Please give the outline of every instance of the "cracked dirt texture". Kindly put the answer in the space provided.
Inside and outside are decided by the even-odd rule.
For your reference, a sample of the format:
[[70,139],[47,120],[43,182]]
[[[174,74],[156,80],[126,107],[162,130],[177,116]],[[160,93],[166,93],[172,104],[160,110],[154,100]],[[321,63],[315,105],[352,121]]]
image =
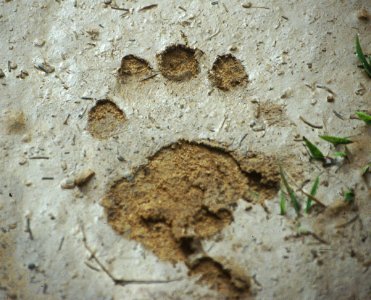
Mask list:
[[[371,53],[370,3],[366,0],[340,1],[264,1],[247,3],[243,1],[89,1],[49,1],[1,0],[0,8],[0,299],[343,299],[368,299],[370,292],[371,174],[362,175],[360,170],[371,160],[371,128],[353,117],[356,110],[370,112],[371,83],[354,54],[354,37],[358,33],[365,53]],[[299,189],[309,192],[314,179],[320,174],[320,184],[316,197],[328,207],[324,210],[316,208],[309,214],[297,216],[288,202],[286,216],[279,215],[279,164],[283,167],[302,204],[307,200]],[[326,155],[336,150],[317,136],[324,134],[349,137],[355,142],[348,146],[349,160],[327,168],[310,159],[302,141],[303,136],[317,144]],[[343,202],[343,194],[349,187],[355,190],[355,202],[349,205]],[[191,182],[202,183],[204,188],[187,189]],[[76,183],[80,174],[96,174]],[[160,174],[186,174],[177,178]],[[226,171],[218,172],[217,163],[225,167]],[[222,57],[230,63],[217,63]],[[165,206],[155,200],[163,199]]]

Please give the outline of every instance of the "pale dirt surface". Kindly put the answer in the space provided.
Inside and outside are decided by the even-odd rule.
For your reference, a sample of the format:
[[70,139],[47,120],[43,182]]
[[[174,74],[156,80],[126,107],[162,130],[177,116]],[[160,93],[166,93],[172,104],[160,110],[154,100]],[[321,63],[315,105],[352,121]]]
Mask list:
[[[136,171],[147,163],[162,148],[180,140],[213,143],[240,158],[240,168],[252,172],[252,164],[243,160],[248,157],[266,177],[272,176],[272,166],[281,162],[293,186],[300,186],[310,179],[303,189],[308,192],[317,175],[321,174],[317,197],[329,208],[297,217],[290,204],[286,217],[279,214],[278,193],[264,201],[240,198],[232,210],[233,220],[211,237],[199,241],[204,256],[213,260],[206,263],[215,269],[223,270],[218,280],[225,277],[237,287],[242,283],[237,278],[249,278],[249,293],[232,294],[242,299],[367,299],[371,293],[370,178],[362,178],[360,168],[371,160],[371,129],[351,116],[358,110],[371,111],[371,83],[354,55],[354,36],[359,32],[365,53],[371,53],[371,21],[358,19],[357,13],[363,7],[371,11],[370,1],[259,1],[243,7],[240,1],[117,1],[107,5],[102,1],[8,1],[0,0],[0,67],[5,75],[0,82],[0,299],[223,299],[227,297],[217,283],[212,287],[203,275],[205,264],[190,271],[190,264],[162,260],[138,241],[118,234],[110,225],[101,202],[117,179],[135,180]],[[355,142],[349,146],[350,160],[343,165],[324,168],[317,162],[311,162],[301,139],[303,135],[318,144],[326,154],[334,151],[329,144],[319,139],[318,134],[350,136]],[[199,70],[185,74],[186,80],[169,80],[159,73],[158,55],[172,44],[183,44],[194,50]],[[215,60],[229,52],[240,62],[248,75],[248,82],[224,91],[213,86],[209,76]],[[88,131],[89,113],[100,99],[108,99],[116,105],[111,111],[113,120],[119,120],[110,132],[101,131],[98,139]],[[118,78],[121,61],[128,54],[147,60],[150,76],[125,81]],[[341,191],[354,187],[356,196],[354,205],[343,205]],[[300,120],[300,116],[311,123],[322,128],[314,128]],[[334,102],[326,101],[331,92]],[[92,173],[92,179],[80,178]],[[276,157],[266,161],[260,157]]]

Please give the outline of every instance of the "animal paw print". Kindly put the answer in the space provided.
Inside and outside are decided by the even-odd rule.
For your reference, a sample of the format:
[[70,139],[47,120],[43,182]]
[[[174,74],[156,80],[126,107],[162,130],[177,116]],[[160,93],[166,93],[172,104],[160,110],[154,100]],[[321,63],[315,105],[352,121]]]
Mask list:
[[[150,158],[147,165],[138,167],[131,179],[123,178],[114,183],[109,189],[102,202],[106,212],[108,222],[117,233],[139,242],[161,259],[175,263],[183,261],[189,269],[189,274],[199,276],[199,283],[206,284],[216,289],[228,297],[238,297],[249,294],[250,286],[250,279],[243,270],[223,264],[207,255],[202,248],[202,240],[212,237],[233,221],[233,209],[240,198],[255,202],[263,198],[273,197],[277,192],[278,170],[264,170],[261,165],[272,165],[271,159],[257,152],[246,159],[227,151],[224,146],[216,143],[179,140],[178,142],[165,146]],[[146,60],[131,54],[123,57],[118,72],[118,82],[123,88],[133,83],[145,84],[154,77],[161,74],[165,81],[181,84],[202,74],[198,57],[202,52],[184,45],[170,45],[156,56],[158,71],[156,72]],[[122,111],[112,100],[99,100],[89,113],[87,129],[94,138],[102,140],[112,137],[123,126],[127,119]],[[225,54],[217,57],[207,76],[210,84],[224,93],[247,84],[248,77],[241,62],[231,54]]]
[[[118,70],[118,79],[122,85],[129,83],[147,81],[160,74],[167,80],[180,83],[191,80],[192,78],[197,77],[200,72],[200,66],[198,58],[203,52],[198,49],[194,49],[182,44],[176,44],[168,47],[156,56],[158,67],[158,72],[155,72],[148,62],[144,59],[132,54],[127,55],[122,58],[120,67]],[[109,138],[116,134],[118,130],[126,120],[124,113],[119,109],[115,103],[109,100],[103,100],[97,102],[96,106],[89,111],[88,124],[87,128],[93,137],[101,140]],[[248,76],[241,62],[231,54],[226,54],[217,57],[211,69],[208,73],[208,77],[211,85],[225,92],[247,84],[248,80]]]

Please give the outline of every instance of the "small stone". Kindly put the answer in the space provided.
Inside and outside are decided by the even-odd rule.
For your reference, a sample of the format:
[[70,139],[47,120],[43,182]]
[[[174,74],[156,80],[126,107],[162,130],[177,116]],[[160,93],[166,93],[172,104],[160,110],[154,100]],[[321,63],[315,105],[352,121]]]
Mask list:
[[35,68],[37,68],[39,70],[40,70],[48,74],[51,73],[53,73],[55,70],[55,68],[46,62],[41,63],[37,64],[36,63]]
[[27,71],[23,70],[21,70],[20,75],[19,73],[16,77],[18,78],[25,79],[29,74]]
[[364,8],[360,9],[357,13],[357,15],[358,19],[362,20],[367,21],[370,19],[370,15],[366,8]]
[[361,83],[359,83],[357,90],[355,92],[356,96],[357,95],[363,96],[365,94],[366,90],[365,86]]
[[284,91],[284,92],[281,96],[282,99],[290,98],[293,94],[293,92],[291,88],[288,88],[288,89]]
[[9,68],[13,70],[17,68],[18,66],[16,63],[12,62],[9,63]]
[[331,94],[330,93],[327,97],[327,102],[334,102],[334,100],[335,100],[333,95]]
[[25,184],[27,187],[28,187],[32,185],[32,182],[30,181],[26,181]]
[[82,186],[86,184],[95,174],[95,172],[94,171],[90,169],[88,169],[81,171],[75,178],[75,182],[74,180],[75,185],[80,186]]
[[27,160],[26,158],[22,158],[18,163],[20,164],[18,165],[22,165],[26,164]]
[[45,44],[46,43],[45,40],[39,40],[37,39],[33,42],[34,46],[39,47],[43,47]]
[[67,178],[63,180],[62,181],[60,185],[62,189],[73,189],[75,186],[75,181],[73,179]]
[[31,135],[30,134],[26,134],[22,137],[21,141],[25,143],[29,143],[31,140]]
[[112,0],[105,0],[104,3],[104,4],[108,5],[112,3]]
[[5,74],[1,68],[0,70],[0,78],[4,78],[5,76]]
[[265,125],[261,124],[259,125],[257,125],[253,127],[252,128],[253,131],[256,132],[264,131],[265,129]]
[[64,172],[67,168],[67,163],[64,161],[62,161],[61,166],[61,167]]
[[246,2],[248,3],[241,4],[243,8],[251,8],[252,7],[252,3],[250,2]]
[[9,225],[9,229],[11,229],[12,230],[17,228],[17,223],[13,223]]

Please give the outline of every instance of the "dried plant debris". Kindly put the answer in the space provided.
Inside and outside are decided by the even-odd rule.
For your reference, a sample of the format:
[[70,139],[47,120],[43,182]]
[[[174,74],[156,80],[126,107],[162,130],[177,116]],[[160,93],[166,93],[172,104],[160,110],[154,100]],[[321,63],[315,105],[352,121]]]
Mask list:
[[246,84],[248,80],[248,77],[242,64],[238,59],[231,54],[225,54],[227,55],[218,56],[214,63],[209,75],[211,83],[221,90],[228,91],[238,86]]
[[88,125],[87,129],[94,138],[101,139],[106,139],[114,135],[126,120],[124,113],[116,106],[116,104],[109,100],[99,100],[96,104],[89,112],[88,121]]
[[118,71],[119,76],[123,81],[124,82],[128,81],[132,79],[139,81],[144,79],[149,76],[152,72],[152,69],[147,61],[142,58],[130,54],[123,57],[121,61],[121,65]]
[[[251,201],[250,195],[254,193],[265,194],[265,190],[272,191],[272,186],[261,183],[270,181],[256,168],[254,174],[244,171],[237,160],[232,155],[222,148],[207,144],[183,141],[162,148],[150,159],[148,164],[141,167],[136,171],[134,177],[129,180],[124,178],[116,182],[110,189],[102,201],[107,215],[108,223],[118,232],[141,243],[156,254],[161,259],[173,262],[183,261],[188,262],[190,256],[200,252],[195,245],[200,244],[200,240],[213,236],[233,221],[233,209],[238,199],[246,199]],[[224,273],[216,272],[214,285],[219,289],[219,280]],[[194,267],[190,273],[201,273]],[[227,287],[232,291],[236,288]],[[216,268],[214,263],[209,263]],[[277,188],[273,189],[277,194]]]
[[193,49],[181,44],[178,44],[167,47],[164,51],[157,55],[157,57],[160,73],[166,78],[173,81],[185,81],[189,80],[194,77],[199,73],[199,65],[198,61],[196,57],[196,49]]

